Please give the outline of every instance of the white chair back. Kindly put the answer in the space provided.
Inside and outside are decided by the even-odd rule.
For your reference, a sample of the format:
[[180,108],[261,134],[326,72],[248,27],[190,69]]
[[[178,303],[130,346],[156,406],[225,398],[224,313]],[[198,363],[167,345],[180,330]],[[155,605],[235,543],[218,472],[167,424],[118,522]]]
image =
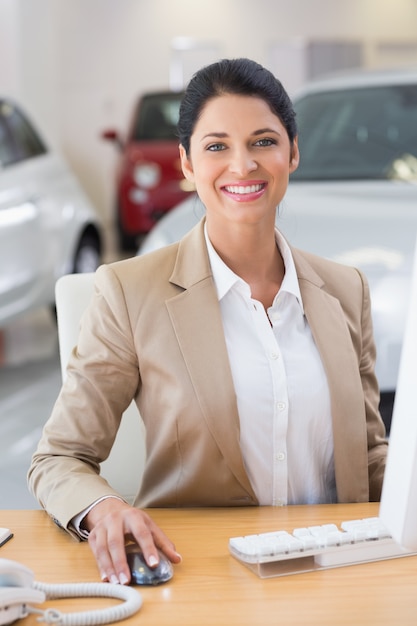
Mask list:
[[[145,429],[136,405],[133,401],[123,415],[120,427],[109,457],[101,465],[101,474],[118,493],[132,504],[139,489],[145,462]],[[62,379],[65,380],[67,363],[71,353],[77,342],[80,319],[90,300],[93,292],[94,278],[94,273],[64,275],[58,279],[55,290],[59,348]]]

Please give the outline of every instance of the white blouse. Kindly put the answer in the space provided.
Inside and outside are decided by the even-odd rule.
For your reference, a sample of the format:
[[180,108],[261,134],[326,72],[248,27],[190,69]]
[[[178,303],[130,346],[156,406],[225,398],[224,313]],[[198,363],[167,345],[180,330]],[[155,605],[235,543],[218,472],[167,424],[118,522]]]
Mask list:
[[305,316],[295,267],[290,249],[282,235],[276,229],[276,240],[285,265],[284,279],[271,307],[266,312],[262,304],[251,297],[250,287],[225,264],[214,249],[206,234],[209,256],[220,305],[226,341],[235,389],[240,420],[240,443],[245,466],[253,488],[261,506],[336,502],[331,411],[328,385],[321,359]]

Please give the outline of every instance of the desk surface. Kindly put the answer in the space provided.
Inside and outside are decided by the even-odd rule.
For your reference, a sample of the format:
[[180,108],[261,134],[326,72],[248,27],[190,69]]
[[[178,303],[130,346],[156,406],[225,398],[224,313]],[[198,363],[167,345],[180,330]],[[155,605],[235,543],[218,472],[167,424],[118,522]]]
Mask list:
[[[228,554],[228,539],[232,536],[281,529],[291,530],[295,527],[332,522],[339,524],[345,520],[378,515],[378,504],[349,504],[274,508],[268,507],[225,509],[172,510],[152,509],[149,513],[175,543],[184,560],[175,569],[174,579],[162,586],[138,588],[143,596],[143,606],[139,613],[120,624],[216,626],[253,626],[258,624],[355,626],[368,625],[416,626],[417,620],[417,556],[268,579],[262,579]],[[37,581],[48,583],[94,581],[99,579],[94,559],[87,543],[79,543],[54,525],[43,511],[4,511],[0,512],[0,526],[11,528],[15,537],[0,549],[0,557],[18,561],[33,570]],[[41,607],[52,606],[65,612],[103,608],[116,602],[110,599],[52,600]],[[35,616],[30,616],[21,622],[22,626],[31,626],[37,624]]]

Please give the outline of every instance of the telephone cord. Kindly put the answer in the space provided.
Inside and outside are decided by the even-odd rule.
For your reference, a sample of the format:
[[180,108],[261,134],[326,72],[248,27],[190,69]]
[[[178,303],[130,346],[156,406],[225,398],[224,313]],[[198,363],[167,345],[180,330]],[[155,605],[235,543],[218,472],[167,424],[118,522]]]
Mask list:
[[48,600],[78,597],[108,597],[123,600],[124,602],[116,606],[103,609],[71,613],[63,613],[55,609],[48,609],[44,611],[30,607],[26,607],[29,612],[42,614],[37,621],[44,621],[49,624],[57,624],[61,626],[96,626],[122,620],[137,612],[142,607],[142,596],[138,591],[131,587],[106,583],[92,583],[48,584],[35,581],[32,586],[36,589],[43,592]]

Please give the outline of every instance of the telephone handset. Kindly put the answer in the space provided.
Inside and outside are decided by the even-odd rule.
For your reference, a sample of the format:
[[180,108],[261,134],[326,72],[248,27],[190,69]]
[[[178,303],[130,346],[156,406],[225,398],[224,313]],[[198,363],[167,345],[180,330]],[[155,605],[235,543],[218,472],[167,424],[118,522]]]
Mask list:
[[[125,619],[139,610],[142,604],[142,598],[138,591],[130,587],[105,583],[48,584],[35,581],[33,572],[22,564],[6,559],[0,559],[0,626],[7,625],[32,613],[37,613],[43,615],[39,619],[51,623],[58,623],[62,626],[90,626],[109,623]],[[30,603],[40,604],[49,599],[80,597],[109,597],[124,600],[122,604],[101,610],[64,614],[54,609],[43,610],[32,607]]]
[[7,624],[24,617],[28,616],[27,605],[28,602],[40,603],[44,602],[46,594],[32,587],[33,579],[32,572],[24,566],[16,562],[0,559],[0,625]]

